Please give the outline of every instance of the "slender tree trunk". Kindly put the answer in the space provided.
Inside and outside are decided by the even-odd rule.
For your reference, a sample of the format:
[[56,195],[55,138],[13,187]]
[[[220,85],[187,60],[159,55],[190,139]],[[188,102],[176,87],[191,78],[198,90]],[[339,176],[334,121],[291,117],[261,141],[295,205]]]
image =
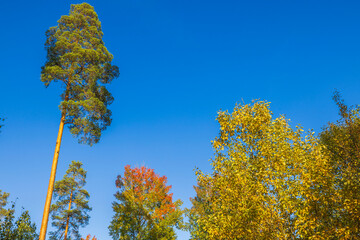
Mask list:
[[[66,225],[64,239],[65,240],[67,239],[68,228],[69,224],[69,215],[67,216]],[[71,209],[71,205],[72,201],[73,191],[71,191],[70,197],[68,210],[70,211]]]
[[49,182],[47,194],[43,215],[41,227],[39,238],[39,240],[45,240],[47,228],[51,202],[52,198],[55,179],[58,160],[60,148],[62,137],[65,120],[65,112],[62,112],[62,115],[59,128],[56,144],[53,160]]
[[[56,143],[53,159],[51,171],[48,188],[45,204],[44,209],[41,227],[39,236],[39,240],[45,240],[47,229],[48,221],[50,210],[51,203],[53,192],[54,185],[56,174],[58,160],[60,149],[63,131],[64,125],[65,125],[66,111],[65,109],[62,109],[61,121],[60,122],[58,134],[57,138]],[[69,97],[70,83],[70,79],[66,84],[66,89],[64,101],[68,101]]]

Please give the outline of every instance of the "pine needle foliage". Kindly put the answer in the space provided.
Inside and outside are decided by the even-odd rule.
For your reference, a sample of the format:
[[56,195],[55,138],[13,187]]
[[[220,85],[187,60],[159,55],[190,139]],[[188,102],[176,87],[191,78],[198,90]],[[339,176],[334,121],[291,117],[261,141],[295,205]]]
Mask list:
[[88,192],[83,188],[86,183],[86,172],[82,167],[82,163],[78,161],[72,161],[62,180],[55,182],[54,192],[55,202],[51,207],[52,226],[56,228],[56,231],[50,233],[50,239],[75,239],[80,240],[79,228],[87,225],[90,217],[88,213],[91,209],[88,204],[88,200],[90,196]]
[[86,3],[70,5],[71,7],[69,15],[62,16],[55,27],[51,27],[46,33],[46,40],[45,47],[47,51],[47,60],[45,64],[42,68],[41,76],[41,80],[47,88],[51,82],[61,82],[64,90],[61,96],[62,101],[60,105],[60,109],[65,116],[65,122],[69,127],[71,132],[74,136],[79,137],[79,142],[91,145],[98,142],[101,135],[101,131],[106,129],[111,124],[111,112],[107,107],[113,102],[113,98],[109,91],[106,89],[105,85],[110,83],[113,79],[119,76],[119,72],[118,67],[112,64],[113,57],[106,48],[102,39],[103,34],[98,16],[91,5]]
[[112,64],[113,57],[106,48],[102,39],[103,34],[98,16],[91,5],[85,3],[71,5],[70,11],[69,15],[62,16],[55,27],[51,27],[46,33],[45,49],[47,50],[47,58],[41,72],[41,80],[47,88],[51,82],[60,82],[64,90],[61,96],[62,101],[60,105],[61,117],[54,155],[53,162],[45,204],[39,239],[45,240],[55,178],[64,125],[68,126],[73,136],[78,138],[78,142],[92,145],[99,142],[102,131],[106,129],[111,123],[111,112],[107,107],[113,102],[113,98],[111,94],[105,86],[110,83],[113,79],[119,76],[119,72],[118,67]]

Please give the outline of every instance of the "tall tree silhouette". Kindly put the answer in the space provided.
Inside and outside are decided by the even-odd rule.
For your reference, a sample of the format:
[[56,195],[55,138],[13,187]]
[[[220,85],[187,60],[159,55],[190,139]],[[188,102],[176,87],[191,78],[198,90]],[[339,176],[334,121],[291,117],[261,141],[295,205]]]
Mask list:
[[60,105],[61,117],[51,171],[48,190],[45,204],[40,234],[40,240],[44,240],[45,238],[57,166],[63,130],[65,124],[67,124],[72,134],[78,138],[80,143],[85,143],[91,145],[98,142],[101,136],[101,132],[107,128],[111,122],[111,112],[107,107],[113,102],[113,98],[104,85],[109,83],[115,78],[119,76],[119,71],[117,66],[111,64],[113,57],[107,50],[102,39],[103,33],[101,29],[101,24],[93,7],[86,3],[71,5],[70,14],[62,16],[55,27],[51,27],[46,33],[47,39],[45,45],[47,52],[47,60],[45,64],[42,68],[41,76],[41,80],[47,87],[52,82],[61,82],[62,86],[64,90],[61,96],[62,101]]

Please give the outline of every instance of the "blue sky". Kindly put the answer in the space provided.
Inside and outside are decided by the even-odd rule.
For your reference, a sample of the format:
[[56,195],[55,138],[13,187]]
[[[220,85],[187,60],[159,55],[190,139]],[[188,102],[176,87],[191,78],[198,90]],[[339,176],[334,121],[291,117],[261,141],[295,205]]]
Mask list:
[[[340,91],[349,105],[360,103],[360,14],[360,3],[356,1],[287,1],[173,0],[103,0],[87,2],[95,7],[102,23],[105,45],[114,56],[114,63],[119,66],[121,75],[109,87],[116,101],[110,106],[113,113],[113,124],[104,132],[100,143],[92,147],[81,145],[65,129],[59,160],[57,179],[61,179],[72,160],[81,160],[88,171],[87,189],[91,195],[90,203],[93,208],[90,223],[81,233],[95,235],[101,240],[110,239],[107,228],[113,215],[111,205],[116,188],[114,182],[117,175],[122,173],[125,165],[139,166],[144,165],[167,177],[173,188],[174,198],[184,200],[184,207],[190,207],[189,197],[194,195],[193,186],[197,180],[193,171],[196,166],[207,172],[211,170],[209,160],[212,156],[211,140],[218,134],[218,126],[215,120],[218,110],[231,110],[237,102],[249,102],[253,99],[268,100],[275,115],[284,114],[294,123],[319,132],[326,123],[337,119],[337,110],[330,97],[335,88]],[[18,198],[17,205],[29,210],[34,221],[40,225],[52,159],[60,117],[59,108],[61,88],[59,84],[52,84],[47,90],[40,80],[40,68],[44,64],[46,53],[44,49],[45,31],[56,24],[61,15],[68,14],[70,5],[82,1],[25,1],[1,1],[0,6],[1,36],[0,40],[1,52],[0,65],[1,73],[0,116],[6,117],[5,126],[0,134],[0,189],[10,193],[12,201]],[[179,239],[188,239],[188,233],[179,233]]]

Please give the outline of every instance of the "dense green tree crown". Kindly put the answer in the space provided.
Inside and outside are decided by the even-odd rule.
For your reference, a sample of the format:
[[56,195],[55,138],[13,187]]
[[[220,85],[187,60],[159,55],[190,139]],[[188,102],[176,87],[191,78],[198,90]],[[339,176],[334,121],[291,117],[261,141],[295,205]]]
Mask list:
[[62,82],[65,89],[61,97],[63,101],[60,106],[61,110],[66,117],[65,123],[69,125],[70,130],[73,135],[79,137],[79,142],[86,143],[91,145],[98,142],[101,135],[101,131],[111,124],[111,111],[107,108],[113,101],[113,97],[104,86],[120,75],[117,66],[111,64],[113,57],[106,48],[102,39],[103,35],[101,28],[101,24],[93,7],[86,3],[71,5],[70,14],[62,16],[55,27],[51,27],[46,33],[47,39],[45,45],[47,52],[47,60],[45,64],[42,68],[41,79],[47,87],[53,81],[58,81]]
[[334,224],[337,229],[338,235],[341,239],[360,239],[360,106],[349,107],[345,104],[339,92],[335,92],[333,98],[339,109],[340,119],[334,123],[329,123],[320,135],[321,142],[325,145],[330,154],[331,158],[332,173],[335,177],[336,195],[336,204],[333,209],[335,219]]
[[82,167],[82,163],[80,162],[72,161],[63,179],[55,183],[54,194],[56,201],[51,207],[52,226],[58,230],[50,233],[51,239],[58,239],[64,236],[64,234],[67,224],[69,228],[69,231],[67,239],[80,239],[79,228],[87,225],[90,217],[87,213],[91,210],[88,203],[88,200],[90,196],[88,192],[83,188],[86,183],[86,172]]
[[7,212],[4,219],[0,220],[0,239],[3,240],[33,240],[38,238],[36,231],[36,227],[35,223],[32,223],[28,210],[22,212],[18,219],[15,222],[15,204],[14,203],[10,209]]
[[182,211],[179,206],[183,203],[179,200],[173,202],[171,193],[169,193],[171,186],[166,186],[167,180],[165,176],[160,177],[159,175],[155,174],[153,170],[145,167],[131,169],[128,164],[125,169],[124,177],[118,176],[116,184],[119,190],[115,195],[117,201],[113,203],[113,209],[115,214],[109,228],[110,234],[113,239],[128,240],[140,240],[144,239],[151,240],[171,240],[177,238],[173,227],[182,228]]

